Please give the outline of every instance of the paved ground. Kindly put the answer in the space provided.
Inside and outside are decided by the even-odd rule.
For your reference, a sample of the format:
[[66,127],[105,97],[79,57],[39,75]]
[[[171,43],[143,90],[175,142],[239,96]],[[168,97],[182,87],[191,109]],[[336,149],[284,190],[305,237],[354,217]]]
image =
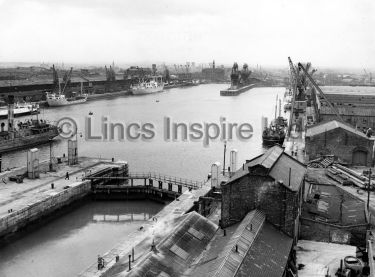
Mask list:
[[[15,170],[4,172],[0,174],[0,217],[6,215],[11,208],[14,211],[18,210],[26,206],[47,195],[50,195],[62,190],[66,186],[70,185],[78,181],[81,181],[83,176],[91,171],[93,172],[108,167],[111,162],[106,160],[102,160],[90,158],[80,158],[80,161],[78,165],[68,166],[66,162],[58,164],[55,172],[48,172],[44,171],[48,168],[48,163],[41,164],[40,168],[41,168],[40,178],[36,179],[29,179],[25,178],[22,183],[18,183],[9,181],[8,177],[22,172],[26,172],[26,168],[15,169]],[[69,172],[69,180],[65,180],[66,172]],[[55,189],[51,189],[51,183],[54,183]]]

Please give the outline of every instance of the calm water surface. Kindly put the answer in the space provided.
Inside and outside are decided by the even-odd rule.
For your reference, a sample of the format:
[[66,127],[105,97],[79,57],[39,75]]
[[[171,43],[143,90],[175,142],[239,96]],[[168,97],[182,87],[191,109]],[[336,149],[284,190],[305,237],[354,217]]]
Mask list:
[[[157,94],[138,96],[132,96],[92,101],[83,104],[57,108],[47,108],[42,111],[41,117],[52,120],[57,120],[66,116],[73,118],[78,124],[78,133],[82,133],[82,137],[78,136],[80,155],[95,157],[112,158],[128,161],[131,171],[155,171],[176,176],[201,180],[206,177],[212,163],[218,161],[223,162],[223,142],[219,140],[210,143],[209,147],[204,147],[202,141],[195,142],[178,140],[169,142],[164,140],[164,117],[170,117],[174,123],[220,123],[220,117],[225,117],[227,122],[236,123],[249,123],[253,126],[254,134],[250,140],[246,141],[233,140],[228,142],[227,147],[228,151],[233,148],[239,151],[239,163],[256,155],[261,154],[263,150],[261,140],[261,116],[274,117],[276,95],[282,96],[285,90],[284,88],[255,88],[236,97],[221,97],[218,92],[229,85],[224,84],[218,85],[211,84],[194,87],[171,89]],[[89,111],[93,112],[92,118],[93,134],[96,135],[100,134],[102,117],[108,117],[107,122],[128,124],[133,123],[152,123],[155,127],[155,137],[150,141],[130,141],[126,139],[121,142],[117,140],[102,142],[85,141],[85,118],[89,116]],[[3,168],[26,164],[26,152],[24,151],[3,157]],[[58,157],[67,152],[67,140],[57,140],[53,148],[53,154]],[[41,147],[41,159],[49,159],[49,145]]]
[[[111,158],[128,161],[131,171],[154,171],[186,178],[202,180],[206,177],[213,162],[223,160],[223,142],[219,140],[211,143],[208,147],[204,147],[202,142],[176,141],[169,142],[164,140],[163,133],[164,117],[170,117],[175,123],[220,123],[220,117],[225,117],[227,122],[236,123],[249,123],[253,126],[254,134],[249,141],[232,140],[227,143],[228,152],[232,147],[239,151],[238,160],[240,165],[245,160],[260,154],[264,151],[261,140],[261,115],[273,118],[276,99],[276,95],[282,97],[285,88],[255,88],[236,97],[220,97],[219,91],[228,85],[210,85],[189,88],[173,89],[157,94],[138,96],[131,96],[92,101],[83,104],[58,108],[47,108],[42,111],[41,117],[51,120],[57,120],[68,115],[77,122],[79,132],[84,133],[85,119],[91,110],[93,114],[92,119],[95,135],[101,130],[101,119],[104,115],[110,122],[127,124],[132,123],[152,123],[155,127],[155,138],[151,141],[139,141],[88,142],[79,136],[79,154],[85,156]],[[98,253],[103,253],[111,249],[116,243],[118,238],[123,238],[141,225],[143,221],[159,211],[161,205],[150,202],[96,202],[89,203],[65,216],[57,219],[0,250],[0,277],[33,276],[45,277],[50,276],[73,276],[94,262]],[[26,151],[3,156],[3,168],[26,165]],[[127,215],[135,213],[138,220],[118,223],[108,221],[96,221],[106,215]],[[53,147],[53,154],[58,157],[67,152],[67,140],[57,140]],[[40,147],[42,160],[49,159],[49,145]]]
[[119,238],[124,240],[130,232],[136,231],[147,220],[160,211],[163,205],[154,202],[144,201],[116,201],[106,202],[100,201],[96,202],[88,202],[73,211],[66,214],[36,230],[35,230],[11,243],[0,247],[0,277],[60,277],[75,276],[92,264],[96,262],[97,254],[103,254],[117,244]]

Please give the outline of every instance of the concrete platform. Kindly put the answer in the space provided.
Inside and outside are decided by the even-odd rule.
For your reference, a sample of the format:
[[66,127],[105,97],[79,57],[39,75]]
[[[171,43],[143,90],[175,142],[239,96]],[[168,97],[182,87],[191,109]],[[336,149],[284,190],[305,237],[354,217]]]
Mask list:
[[[50,172],[48,170],[49,162],[43,162],[40,166],[40,177],[36,179],[31,179],[25,178],[22,183],[11,182],[8,178],[10,176],[23,173],[27,171],[26,168],[20,168],[9,171],[3,172],[0,175],[0,218],[6,214],[8,214],[8,210],[16,211],[34,202],[44,196],[64,190],[64,187],[82,181],[82,177],[89,173],[101,170],[113,164],[110,160],[102,160],[94,158],[81,157],[78,165],[69,166],[66,161],[55,166],[56,172]],[[65,180],[66,172],[69,172],[69,180]],[[54,183],[54,189],[51,189],[51,183]]]
[[[115,171],[118,173],[123,172],[124,166],[124,162],[117,163],[108,161],[89,158],[81,158],[78,165],[70,166],[65,162],[55,165],[56,171],[48,172],[49,162],[44,162],[39,165],[40,176],[36,179],[23,179],[23,183],[18,183],[9,181],[9,176],[24,174],[27,168],[19,168],[7,172],[3,172],[0,176],[2,183],[0,183],[0,237],[3,238],[12,234],[32,223],[42,218],[51,214],[55,211],[80,199],[91,193],[91,181],[82,179],[87,174],[93,174],[99,172],[102,174],[113,174],[112,170],[114,167],[123,169]],[[69,179],[64,178],[69,171]],[[54,188],[50,187],[53,182]]]

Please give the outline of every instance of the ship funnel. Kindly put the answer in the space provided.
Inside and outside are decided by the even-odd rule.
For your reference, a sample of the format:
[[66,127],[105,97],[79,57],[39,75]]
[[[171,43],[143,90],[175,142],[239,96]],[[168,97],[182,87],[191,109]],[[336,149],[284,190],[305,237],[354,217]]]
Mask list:
[[230,177],[233,176],[233,175],[237,169],[237,157],[238,151],[236,149],[232,149],[230,152]]
[[268,119],[267,117],[263,117],[262,115],[261,124],[262,132],[267,128],[268,124]]
[[215,162],[211,167],[211,187],[219,187],[219,173],[221,172],[220,169],[221,165],[220,162]]

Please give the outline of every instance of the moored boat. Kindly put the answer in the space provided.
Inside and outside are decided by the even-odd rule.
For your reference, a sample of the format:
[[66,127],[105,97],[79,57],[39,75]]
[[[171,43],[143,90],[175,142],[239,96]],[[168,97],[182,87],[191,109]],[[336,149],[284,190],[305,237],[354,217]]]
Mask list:
[[162,76],[153,76],[143,79],[141,79],[138,84],[134,85],[131,86],[131,90],[134,95],[155,93],[163,91],[164,87],[164,83],[162,79]]
[[[14,106],[13,113],[14,111],[14,117],[18,117],[27,115],[31,115],[38,114],[39,112],[39,106],[38,104],[30,103],[16,103]],[[0,108],[0,119],[6,119],[8,116],[8,108],[7,106],[3,106],[1,107]]]

